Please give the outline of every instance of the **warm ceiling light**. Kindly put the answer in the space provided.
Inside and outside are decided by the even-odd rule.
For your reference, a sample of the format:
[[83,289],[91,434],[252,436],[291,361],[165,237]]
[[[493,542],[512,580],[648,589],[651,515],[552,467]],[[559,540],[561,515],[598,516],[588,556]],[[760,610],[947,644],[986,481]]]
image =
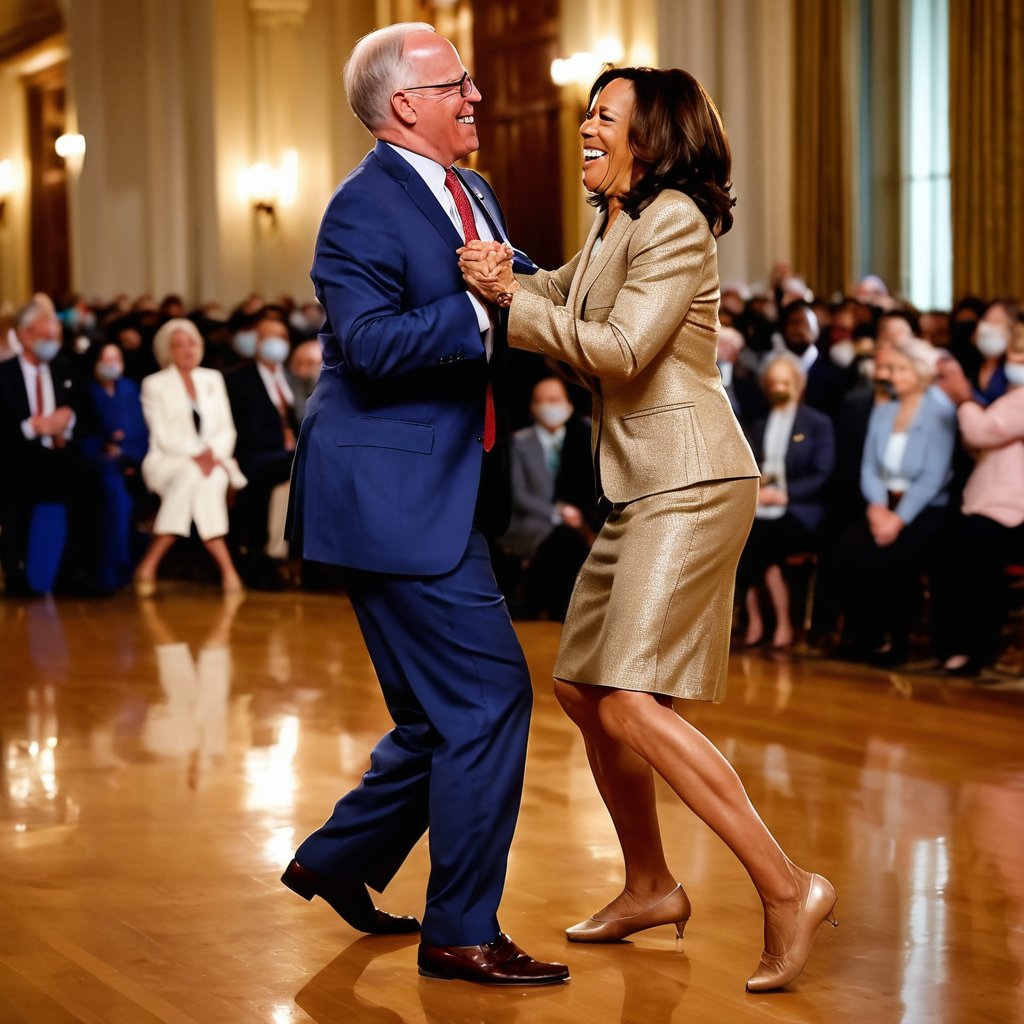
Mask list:
[[86,141],[83,135],[74,133],[60,135],[55,141],[54,146],[57,155],[63,158],[68,169],[73,173],[78,173],[82,167],[86,150]]

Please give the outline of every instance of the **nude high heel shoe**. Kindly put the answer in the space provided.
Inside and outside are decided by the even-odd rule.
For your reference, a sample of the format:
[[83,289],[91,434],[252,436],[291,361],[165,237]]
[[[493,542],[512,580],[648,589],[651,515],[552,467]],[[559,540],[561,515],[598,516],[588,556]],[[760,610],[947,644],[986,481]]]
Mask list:
[[763,950],[757,972],[746,982],[746,991],[751,992],[767,992],[785,987],[799,976],[807,962],[819,927],[827,919],[835,928],[838,924],[833,912],[837,901],[835,890],[828,879],[812,873],[806,898],[798,916],[796,930],[788,950],[780,956],[769,954]]
[[691,914],[690,902],[682,886],[678,884],[675,889],[660,900],[637,914],[609,920],[599,921],[592,917],[567,929],[566,937],[573,942],[606,943],[619,942],[638,931],[667,924],[675,924],[677,937],[681,939],[687,922]]

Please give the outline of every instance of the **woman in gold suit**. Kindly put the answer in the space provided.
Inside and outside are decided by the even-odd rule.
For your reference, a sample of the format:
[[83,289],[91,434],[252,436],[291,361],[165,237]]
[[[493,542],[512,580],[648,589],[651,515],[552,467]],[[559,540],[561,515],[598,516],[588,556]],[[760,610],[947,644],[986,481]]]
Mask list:
[[644,928],[674,923],[681,936],[691,904],[666,864],[656,811],[654,772],[662,776],[687,806],[722,838],[748,871],[764,906],[764,953],[747,989],[761,992],[785,986],[801,973],[820,925],[832,916],[836,895],[827,879],[800,869],[783,852],[752,806],[737,774],[716,747],[687,720],[679,699],[720,701],[724,695],[736,569],[757,503],[758,469],[729,404],[716,364],[719,288],[715,239],[732,226],[729,144],[717,109],[695,78],[679,69],[613,68],[596,79],[582,128],[583,182],[600,213],[581,252],[564,268],[531,276],[513,275],[507,249],[481,241],[459,251],[466,280],[477,293],[508,309],[508,343],[567,363],[590,387],[594,395],[593,446],[599,489],[614,507],[575,583],[555,668],[557,699],[583,733],[590,765],[617,832],[625,862],[625,889],[603,909],[566,932],[573,942],[614,942]]

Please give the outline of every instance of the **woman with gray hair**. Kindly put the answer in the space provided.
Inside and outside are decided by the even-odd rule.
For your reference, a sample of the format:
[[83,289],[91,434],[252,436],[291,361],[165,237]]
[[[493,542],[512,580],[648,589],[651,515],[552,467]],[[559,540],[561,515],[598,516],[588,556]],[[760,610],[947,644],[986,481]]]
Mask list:
[[788,586],[780,568],[788,556],[814,547],[814,535],[825,518],[824,491],[835,465],[835,439],[830,417],[803,404],[806,374],[798,357],[787,351],[767,355],[759,372],[761,387],[771,411],[767,417],[752,424],[748,437],[762,475],[754,521],[737,569],[737,591],[745,596],[748,619],[744,642],[747,647],[759,644],[765,636],[758,585],[763,581],[771,601],[775,621],[772,646],[780,650],[793,642]]
[[848,530],[839,555],[848,575],[844,645],[851,656],[871,660],[882,666],[896,666],[906,660],[910,617],[916,583],[929,564],[936,540],[945,526],[956,432],[955,408],[933,387],[940,353],[923,340],[909,339],[895,344],[890,356],[891,386],[895,400],[875,406],[870,416],[861,467],[861,490],[867,505],[864,521]]
[[220,569],[224,592],[237,592],[243,588],[224,539],[228,531],[227,492],[229,485],[239,491],[247,482],[233,457],[236,433],[222,373],[199,366],[204,350],[203,339],[191,321],[178,318],[166,322],[154,337],[153,352],[162,370],[145,378],[142,384],[142,408],[149,429],[150,446],[142,464],[143,479],[149,489],[160,496],[161,502],[154,525],[152,542],[135,573],[135,589],[140,596],[152,596],[156,590],[156,577],[159,564],[178,536],[188,537],[193,523],[206,548]]

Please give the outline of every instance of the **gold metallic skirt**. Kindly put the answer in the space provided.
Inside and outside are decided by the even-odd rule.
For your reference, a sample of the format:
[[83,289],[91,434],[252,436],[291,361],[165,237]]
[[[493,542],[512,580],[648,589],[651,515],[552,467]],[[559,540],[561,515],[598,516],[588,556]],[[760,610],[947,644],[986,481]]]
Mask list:
[[554,671],[555,677],[566,681],[657,693],[673,697],[717,701],[725,697],[736,568],[753,520],[758,488],[757,479],[735,479],[704,483],[615,506],[599,534],[577,580],[567,614]]

